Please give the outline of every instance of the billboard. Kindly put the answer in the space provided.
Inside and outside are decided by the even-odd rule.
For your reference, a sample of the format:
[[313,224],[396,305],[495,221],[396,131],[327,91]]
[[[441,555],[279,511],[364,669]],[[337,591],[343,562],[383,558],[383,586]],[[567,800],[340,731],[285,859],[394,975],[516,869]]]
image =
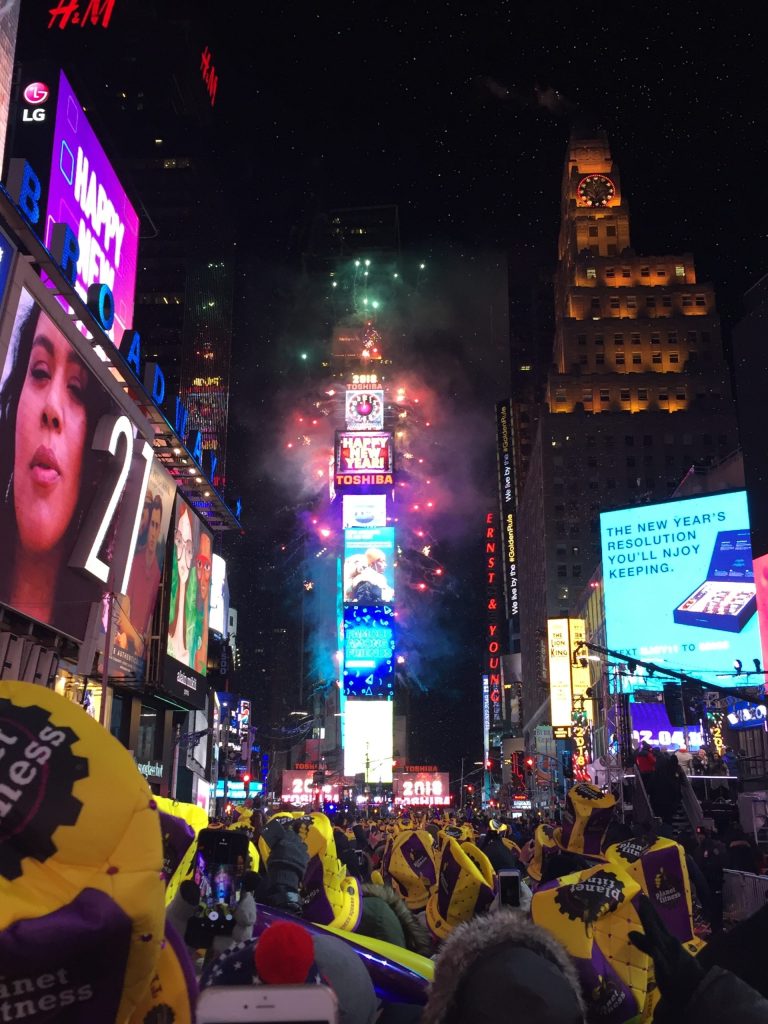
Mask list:
[[113,613],[109,674],[143,682],[146,649],[163,571],[169,529],[172,518],[176,483],[159,463],[153,463],[144,497],[136,545],[125,595],[116,595]]
[[[601,533],[607,638],[607,647],[620,653],[693,674],[703,673],[714,682],[714,673],[733,673],[736,660],[749,668],[762,653],[758,623],[756,586],[752,561],[746,493],[742,490],[601,513]],[[717,679],[718,685],[744,685],[744,679],[732,675],[730,679]]]
[[92,606],[101,602],[104,589],[123,590],[137,538],[148,475],[153,461],[151,446],[142,438],[103,378],[100,365],[89,365],[90,349],[35,277],[20,263],[11,283],[0,346],[0,535],[3,539],[0,578],[0,602],[79,641],[85,638]]
[[548,619],[548,652],[550,699],[550,720],[556,738],[565,738],[570,735],[572,723],[572,697],[571,654],[569,618]]
[[506,616],[510,623],[511,633],[519,633],[519,608],[516,540],[517,484],[515,452],[515,419],[516,411],[509,400],[497,403],[497,454],[499,481],[501,540],[504,568],[504,588],[506,608]]
[[393,737],[393,703],[349,700],[345,707],[345,724],[346,742],[344,750],[344,774],[349,778],[363,773],[368,783],[392,783]]
[[228,632],[229,592],[226,576],[226,561],[215,553],[212,558],[211,588],[210,605],[209,628],[225,637]]
[[191,706],[201,708],[205,706],[206,688],[203,682],[207,673],[207,656],[210,590],[212,567],[212,536],[181,495],[177,494],[175,504],[174,527],[169,547],[171,560],[170,573],[168,623],[164,677],[164,687],[167,692],[175,695]]
[[320,786],[314,782],[315,771],[302,769],[295,770],[283,770],[281,797],[283,803],[288,803],[298,807],[304,807],[315,804],[319,797],[323,802],[339,803],[341,786],[338,778],[332,780],[328,779]]
[[387,499],[385,494],[344,494],[342,498],[342,525],[344,529],[357,528],[384,527],[387,521],[386,510],[386,503]]
[[392,699],[394,686],[394,616],[392,606],[382,605],[368,608],[357,605],[344,605],[344,671],[343,686],[345,696],[376,698],[387,700]]
[[364,490],[372,488],[391,487],[393,483],[393,445],[391,432],[367,432],[337,431],[335,450],[335,482],[336,488]]
[[133,325],[134,302],[139,232],[139,219],[65,75],[60,71],[53,136],[46,211],[44,242],[50,247],[52,226],[55,222],[67,224],[77,235],[80,251],[75,288],[85,300],[88,286],[96,282],[107,284],[113,292],[115,307],[115,325],[109,335],[119,343],[123,330]]
[[393,799],[396,804],[405,805],[428,806],[449,806],[450,802],[449,774],[441,772],[408,772],[406,773],[395,773],[393,777]]
[[674,748],[685,746],[692,751],[697,751],[704,741],[700,722],[684,730],[671,724],[665,705],[661,702],[655,703],[630,703],[630,714],[633,742],[638,745],[645,741],[652,747]]
[[394,597],[394,563],[395,553],[394,526],[368,529],[347,529],[344,533],[344,557],[343,576],[344,602],[367,606],[391,603]]
[[21,0],[7,0],[0,7],[0,170],[4,163],[5,144],[12,87],[15,50],[20,10]]
[[369,390],[357,388],[348,388],[346,392],[345,407],[345,415],[346,425],[349,430],[382,430],[384,425],[384,390]]

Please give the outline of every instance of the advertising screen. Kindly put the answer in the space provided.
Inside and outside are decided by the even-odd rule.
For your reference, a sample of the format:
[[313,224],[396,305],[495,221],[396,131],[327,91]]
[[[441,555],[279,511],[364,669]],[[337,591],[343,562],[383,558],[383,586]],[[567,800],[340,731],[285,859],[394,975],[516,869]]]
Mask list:
[[[9,344],[0,343],[0,534],[3,538],[0,575],[0,602],[77,640],[84,639],[92,604],[100,602],[111,569],[122,578],[130,555],[130,543],[125,544],[126,530],[129,538],[140,506],[128,509],[122,497],[135,478],[133,425],[62,327],[60,310],[47,312],[26,287],[18,288],[15,279],[10,292],[5,329]],[[117,569],[116,550],[125,562]],[[143,501],[144,493],[136,491],[136,503]]]
[[394,617],[392,607],[385,605],[366,608],[358,605],[344,605],[344,692],[346,696],[391,699],[393,695],[394,681]]
[[336,435],[335,457],[336,461],[335,483],[337,488],[364,489],[374,487],[391,487],[393,483],[393,458],[392,435],[386,432],[363,432],[339,431]]
[[386,526],[386,503],[387,499],[385,494],[372,494],[368,495],[346,494],[342,496],[342,525],[344,529],[353,528],[361,528],[382,527]]
[[[548,653],[550,693],[550,710],[551,724],[555,730],[566,730],[565,735],[569,735],[572,722],[572,689],[570,636],[569,619],[548,619]],[[560,731],[557,736],[563,736]]]
[[345,724],[344,773],[347,778],[364,773],[367,782],[390,783],[393,777],[393,702],[350,701],[345,706]]
[[752,562],[746,492],[732,491],[600,514],[607,637],[607,647],[620,653],[702,676],[720,685],[744,685],[743,677],[715,678],[716,673],[733,673],[736,660],[751,670],[754,658],[761,658],[755,580]]
[[60,75],[51,157],[51,165],[46,212],[45,243],[50,246],[52,224],[56,222],[67,224],[77,235],[80,251],[76,288],[84,299],[89,285],[95,282],[107,284],[113,292],[115,304],[115,326],[109,334],[119,343],[123,329],[132,327],[138,249],[139,219],[126,194],[63,71]]
[[630,713],[633,740],[636,745],[646,741],[651,747],[660,747],[664,748],[686,746],[692,751],[698,750],[703,742],[702,732],[700,723],[687,727],[687,737],[684,729],[671,725],[664,703],[630,703]]
[[368,529],[346,529],[344,535],[344,548],[345,552],[343,572],[344,602],[368,606],[391,603],[394,597],[394,570],[395,544],[393,527]]
[[382,430],[384,423],[384,390],[369,390],[354,388],[348,388],[346,392],[346,427],[351,430]]
[[145,661],[145,651],[159,590],[165,558],[168,533],[172,517],[176,483],[159,463],[153,463],[145,493],[136,545],[126,594],[116,596],[113,614],[112,640],[109,671],[111,675],[121,676],[143,682]]
[[212,560],[211,589],[209,627],[223,636],[227,635],[228,627],[229,592],[226,577],[226,562],[221,556],[214,554]]
[[393,777],[393,796],[395,804],[426,806],[448,806],[450,801],[449,774],[439,772],[425,773],[395,773]]
[[203,708],[206,697],[204,681],[207,671],[207,654],[212,563],[212,536],[181,495],[177,494],[175,504],[174,526],[168,551],[171,559],[170,573],[168,625],[164,679],[166,691],[175,694],[194,707]]
[[282,801],[298,807],[313,806],[318,799],[324,802],[330,802],[338,804],[340,799],[340,784],[338,779],[325,781],[321,786],[314,782],[314,770],[295,769],[282,771]]

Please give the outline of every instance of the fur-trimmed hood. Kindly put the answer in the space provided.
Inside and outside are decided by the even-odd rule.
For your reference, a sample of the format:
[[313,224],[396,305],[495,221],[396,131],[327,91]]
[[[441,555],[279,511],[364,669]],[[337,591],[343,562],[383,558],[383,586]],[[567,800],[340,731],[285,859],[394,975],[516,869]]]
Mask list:
[[383,900],[392,910],[397,917],[402,928],[406,942],[406,948],[421,955],[430,958],[433,952],[432,940],[426,928],[406,905],[402,897],[389,886],[371,883],[362,883],[361,890],[364,897],[377,897]]
[[[500,947],[515,947],[529,951],[554,965],[573,991],[573,999],[584,1018],[586,1012],[576,969],[562,945],[545,930],[534,924],[518,912],[503,909],[476,918],[457,927],[444,944],[436,962],[434,979],[420,1024],[444,1024],[451,1019],[451,1012],[460,986],[483,959]],[[511,948],[510,955],[515,956]]]

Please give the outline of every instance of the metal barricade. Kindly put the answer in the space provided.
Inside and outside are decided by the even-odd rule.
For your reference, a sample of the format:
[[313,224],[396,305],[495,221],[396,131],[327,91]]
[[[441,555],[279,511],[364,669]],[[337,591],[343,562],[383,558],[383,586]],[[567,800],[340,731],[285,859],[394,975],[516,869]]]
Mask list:
[[725,922],[734,924],[749,918],[768,903],[768,876],[758,875],[729,869],[725,869],[723,873],[723,916]]

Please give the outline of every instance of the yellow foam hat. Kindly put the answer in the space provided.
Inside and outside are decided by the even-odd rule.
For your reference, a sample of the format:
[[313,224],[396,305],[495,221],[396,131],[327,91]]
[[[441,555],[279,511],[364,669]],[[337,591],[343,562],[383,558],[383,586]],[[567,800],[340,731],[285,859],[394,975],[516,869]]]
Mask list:
[[447,938],[456,926],[487,910],[493,901],[495,894],[493,885],[489,884],[474,860],[465,851],[465,846],[450,837],[443,846],[440,856],[437,884],[433,887],[426,905],[427,924],[434,935],[441,939]]
[[388,844],[382,859],[381,871],[384,878],[402,897],[411,911],[419,911],[425,908],[431,888],[436,884],[437,874],[434,857],[434,849],[431,834],[425,830],[408,830],[400,833]]
[[306,918],[319,924],[329,925],[345,931],[354,931],[359,924],[362,911],[362,896],[359,880],[348,875],[346,868],[338,858],[331,823],[325,814],[314,812],[311,816],[313,824],[303,824],[299,832],[308,849],[309,857],[303,880],[303,913]]

